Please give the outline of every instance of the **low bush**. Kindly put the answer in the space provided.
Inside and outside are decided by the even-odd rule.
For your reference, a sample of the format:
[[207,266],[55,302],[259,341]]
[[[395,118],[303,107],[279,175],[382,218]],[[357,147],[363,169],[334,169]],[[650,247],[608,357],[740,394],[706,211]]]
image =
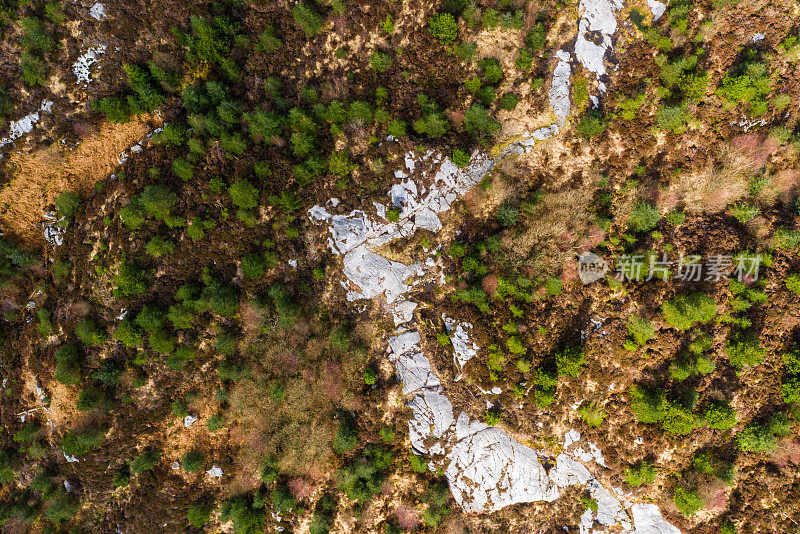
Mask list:
[[75,328],[75,334],[85,345],[94,346],[102,345],[106,341],[107,337],[106,331],[99,326],[93,319],[89,318],[80,321]]
[[160,451],[153,449],[149,449],[142,452],[136,459],[131,462],[130,467],[131,473],[135,475],[153,469],[160,460],[161,456]]
[[57,362],[55,377],[60,383],[67,385],[73,385],[77,383],[80,377],[80,367],[79,363],[80,355],[78,348],[70,344],[66,344],[58,348],[55,353],[55,357]]
[[441,13],[432,16],[429,25],[429,30],[434,37],[444,44],[453,44],[456,40],[458,36],[458,26],[453,16],[449,13]]
[[641,346],[645,345],[649,340],[655,337],[655,329],[652,323],[646,319],[632,314],[629,319],[626,326],[629,333],[630,337],[636,345]]
[[201,528],[209,522],[213,509],[209,506],[198,503],[190,505],[187,512],[187,518],[188,524],[196,528]]
[[313,9],[303,2],[298,2],[292,10],[292,17],[295,22],[303,31],[307,38],[312,38],[318,34],[322,29],[323,21],[322,17],[313,10]]
[[625,479],[628,484],[632,486],[648,485],[653,483],[655,479],[655,470],[652,464],[646,461],[642,460],[633,465],[626,470]]
[[195,473],[200,471],[203,467],[205,463],[205,458],[198,450],[192,450],[184,454],[181,460],[181,467],[186,471],[190,473]]
[[743,451],[758,453],[771,452],[777,448],[779,438],[785,437],[791,433],[791,421],[783,413],[776,413],[771,416],[769,420],[765,423],[754,422],[749,425],[743,430],[736,435],[737,446]]
[[568,346],[556,353],[555,358],[559,376],[570,376],[575,377],[579,375],[585,362],[585,358],[584,353],[580,347],[572,346]]
[[386,53],[379,51],[374,51],[371,55],[369,60],[370,66],[376,73],[382,73],[388,70],[392,66],[393,61],[390,55]]
[[140,347],[142,345],[143,339],[142,331],[138,328],[134,321],[125,318],[117,327],[113,334],[113,338],[121,342],[126,346],[130,348]]
[[730,363],[736,367],[751,366],[761,363],[765,356],[766,350],[759,345],[758,339],[753,333],[740,334],[727,342],[725,346],[725,352],[729,359]]
[[696,323],[702,323],[710,321],[717,314],[717,306],[715,302],[707,296],[698,292],[687,295],[680,295],[669,301],[663,303],[662,308],[662,313],[665,320],[669,325],[679,330],[688,330]]
[[60,216],[71,220],[80,205],[80,198],[75,192],[67,191],[58,196],[55,201],[56,208]]
[[67,431],[62,438],[62,448],[64,453],[71,456],[83,456],[92,449],[98,447],[105,439],[107,432],[106,428],[98,426],[93,426],[82,430]]
[[585,424],[591,428],[599,427],[603,422],[607,415],[600,406],[595,403],[588,403],[584,402],[577,411],[579,415]]
[[703,500],[697,492],[679,485],[675,490],[673,494],[673,501],[680,512],[685,515],[691,516],[704,507],[704,503]]

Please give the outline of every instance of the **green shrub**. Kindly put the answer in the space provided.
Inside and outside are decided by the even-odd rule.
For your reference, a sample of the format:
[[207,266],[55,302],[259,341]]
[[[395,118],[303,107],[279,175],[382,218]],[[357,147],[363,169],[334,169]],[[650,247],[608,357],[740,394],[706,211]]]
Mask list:
[[508,227],[515,226],[519,219],[519,210],[514,207],[505,205],[497,208],[494,215],[499,224],[504,227]]
[[129,84],[135,96],[128,96],[128,105],[132,114],[139,114],[155,110],[163,105],[165,99],[164,98],[157,83],[153,79],[149,73],[139,66],[126,64],[122,66],[127,75]]
[[390,55],[386,53],[376,50],[371,54],[369,62],[371,67],[374,71],[378,73],[382,73],[388,70],[392,66],[393,61]]
[[537,22],[528,32],[525,37],[525,46],[534,52],[536,52],[542,49],[546,46],[546,30],[542,22]]
[[454,43],[458,36],[458,26],[453,16],[449,13],[441,13],[432,16],[429,26],[429,30],[434,37],[444,44],[448,45]]
[[161,455],[159,451],[154,449],[149,449],[144,451],[131,463],[130,468],[132,474],[136,475],[152,469],[159,462]]
[[459,149],[454,149],[452,154],[451,159],[456,166],[460,167],[464,167],[468,165],[470,161],[470,155],[466,151]]
[[255,253],[250,253],[241,258],[241,266],[243,274],[248,278],[253,279],[259,279],[264,275],[269,265],[262,255]]
[[348,152],[334,152],[330,154],[328,166],[331,173],[340,176],[347,176],[355,166],[351,163]]
[[105,114],[109,121],[116,123],[125,123],[130,120],[131,112],[125,100],[117,97],[106,97],[91,103],[92,109],[100,113]]
[[462,42],[456,45],[454,51],[457,58],[461,61],[466,63],[471,62],[475,55],[477,51],[477,44],[473,42],[467,42]]
[[332,444],[332,448],[337,454],[342,455],[354,450],[358,443],[358,434],[353,422],[347,417],[342,417],[339,426],[337,434]]
[[739,203],[730,207],[729,209],[732,215],[741,223],[747,223],[756,217],[760,214],[760,210],[758,207],[748,204]]
[[158,220],[162,221],[168,218],[177,201],[177,196],[169,187],[162,185],[151,185],[146,187],[138,198],[138,202],[148,215]]
[[195,168],[193,164],[183,158],[179,157],[172,161],[172,169],[173,173],[184,181],[188,181],[194,177]]
[[489,85],[496,85],[503,79],[503,69],[498,59],[491,57],[489,58],[484,58],[478,62],[478,66],[483,72],[483,80]]
[[780,413],[776,413],[769,419],[767,423],[760,423],[756,422],[752,423],[736,435],[737,446],[740,450],[754,453],[771,452],[778,446],[778,439],[786,436],[791,433],[791,424],[788,418],[784,415]]
[[175,243],[159,235],[156,235],[151,238],[146,245],[146,251],[152,256],[157,258],[174,252],[175,247]]
[[380,430],[380,434],[381,438],[384,443],[393,443],[395,440],[395,433],[393,428],[389,426],[385,426]]
[[191,328],[195,318],[195,311],[184,304],[174,304],[170,306],[166,317],[172,322],[174,328],[178,330]]
[[190,525],[196,528],[201,528],[209,522],[212,510],[212,508],[199,503],[195,503],[190,505],[187,512],[187,520]]
[[649,231],[656,227],[661,218],[661,215],[656,207],[648,203],[642,202],[635,204],[631,213],[629,221],[629,228],[634,232],[640,233]]
[[[351,121],[359,121],[365,124],[370,124],[373,120],[373,113],[372,108],[369,103],[361,101],[352,101],[348,110],[348,119]],[[420,100],[425,95],[419,95]]]
[[151,333],[160,330],[165,326],[166,316],[164,312],[156,306],[148,304],[142,307],[135,319],[136,324],[146,332]]
[[599,427],[607,416],[607,415],[600,406],[595,403],[588,403],[584,402],[577,411],[579,415],[585,424],[592,428]]
[[0,484],[6,484],[12,482],[15,476],[14,466],[16,454],[13,450],[2,450],[0,453]]
[[50,318],[50,314],[47,309],[39,308],[36,313],[38,321],[37,330],[38,334],[44,338],[49,337],[52,333],[52,323]]
[[251,113],[245,113],[243,116],[244,120],[248,123],[250,135],[253,140],[257,142],[264,142],[268,144],[273,144],[273,140],[282,134],[282,125],[281,118],[277,113],[263,110],[257,110]]
[[48,505],[44,514],[47,519],[56,524],[60,524],[62,522],[73,518],[80,508],[80,502],[77,496],[64,491],[59,493]]
[[705,506],[703,500],[698,493],[687,488],[680,486],[675,489],[673,496],[673,501],[680,512],[685,515],[691,516]]
[[380,448],[370,446],[364,449],[361,455],[339,470],[339,489],[347,494],[348,498],[359,503],[366,503],[371,497],[379,492],[385,477],[384,471],[392,464],[392,455]]
[[165,330],[158,330],[151,333],[148,339],[148,343],[151,349],[162,354],[168,354],[172,353],[176,345],[176,340],[174,336]]
[[104,385],[108,387],[115,385],[118,381],[121,374],[122,374],[123,370],[118,362],[110,358],[106,358],[101,363],[97,371],[92,374],[93,378],[99,381]]
[[752,115],[758,115],[766,111],[766,103],[763,99],[772,91],[770,76],[768,70],[768,65],[759,58],[760,52],[754,48],[748,48],[742,53],[743,61],[734,68],[733,72],[725,76],[716,91],[716,95],[722,98],[724,106],[728,109],[732,109],[741,104],[749,104],[749,110]]
[[71,220],[80,205],[80,197],[73,192],[67,191],[58,196],[54,202],[60,216]]
[[696,292],[688,295],[680,295],[669,301],[663,303],[662,308],[662,313],[665,320],[669,325],[679,330],[688,330],[696,323],[702,323],[710,321],[716,314],[717,310],[717,306],[715,302],[707,296],[701,293]]
[[635,315],[631,315],[626,326],[630,336],[636,345],[641,346],[645,345],[649,340],[655,337],[655,328],[649,320]]
[[107,429],[99,426],[93,426],[80,431],[67,431],[62,438],[62,448],[64,453],[71,456],[83,456],[92,449],[98,447],[105,439],[107,433]]
[[120,211],[120,217],[122,221],[129,230],[137,230],[146,220],[146,214],[139,204],[137,199],[134,199],[129,206],[124,207]]
[[501,420],[501,416],[499,412],[491,410],[487,410],[485,414],[484,421],[488,426],[494,426],[498,424]]
[[568,346],[555,354],[555,358],[559,376],[570,376],[575,377],[579,375],[585,362],[584,354],[580,347],[572,346]]
[[500,98],[499,104],[501,108],[507,110],[511,110],[515,108],[518,102],[518,97],[513,93],[506,93]]
[[796,294],[800,294],[800,275],[796,274],[793,274],[786,277],[785,284],[787,289]]
[[283,42],[275,34],[275,30],[272,25],[268,25],[261,34],[258,42],[255,47],[256,51],[262,52],[270,54],[275,52],[283,46]]
[[78,382],[80,375],[80,368],[79,363],[80,353],[75,345],[67,344],[60,347],[56,350],[55,355],[57,362],[55,377],[60,383],[67,385],[73,385]]
[[662,391],[647,390],[639,386],[632,386],[629,392],[631,400],[631,409],[639,422],[646,423],[653,423],[662,421],[666,414],[668,408],[668,404]]
[[132,263],[124,262],[119,266],[119,272],[114,278],[114,298],[137,298],[147,293],[148,284],[147,275]]
[[181,461],[181,465],[184,470],[190,473],[195,473],[201,470],[205,463],[205,458],[198,450],[192,450],[183,455]]
[[239,496],[223,502],[220,515],[220,522],[226,522],[231,521],[233,525],[234,534],[253,534],[264,532],[267,518],[262,505],[260,509],[254,508],[252,500],[245,496]]
[[36,17],[29,17],[24,18],[21,22],[23,33],[20,37],[19,42],[22,47],[28,51],[37,51],[42,53],[46,53],[53,50],[56,46],[56,42],[53,36],[45,27],[44,21]]
[[239,208],[247,210],[253,209],[258,206],[258,200],[259,192],[248,180],[238,180],[229,187],[229,193],[234,204]]
[[44,9],[44,13],[46,18],[52,22],[57,25],[61,25],[66,22],[67,18],[59,1],[52,1],[45,4]]
[[781,388],[781,392],[785,403],[796,403],[800,402],[800,377],[796,376],[784,378]]
[[222,283],[216,280],[212,280],[202,291],[200,297],[195,304],[195,308],[200,312],[211,310],[223,317],[231,317],[235,315],[239,308],[239,296],[237,290],[231,286]]
[[632,486],[648,485],[653,483],[655,479],[655,469],[649,462],[642,460],[627,469],[625,477],[627,483]]
[[759,346],[757,337],[750,332],[745,334],[740,334],[725,344],[725,351],[731,364],[740,368],[746,365],[751,366],[762,362],[767,350]]
[[41,426],[39,422],[35,420],[31,420],[21,429],[13,434],[13,439],[15,442],[26,443],[30,443],[38,439],[41,433]]
[[535,386],[534,391],[534,398],[538,406],[545,408],[551,405],[555,398],[558,378],[550,373],[539,368],[534,371],[534,382]]
[[679,435],[685,435],[690,433],[701,425],[703,421],[692,414],[690,410],[679,404],[675,403],[666,403],[666,409],[663,413],[663,418],[661,422],[663,429],[669,433]]
[[27,52],[23,52],[20,57],[20,65],[21,77],[24,82],[29,85],[45,85],[49,68],[46,62],[39,57]]
[[123,319],[122,321],[114,332],[114,339],[123,342],[121,343],[127,347],[132,348],[140,347],[142,344],[142,331],[138,328],[134,322],[129,319]]
[[589,139],[597,137],[605,131],[606,127],[605,120],[602,114],[597,110],[592,110],[583,115],[576,126],[577,131],[584,139]]
[[515,70],[522,72],[526,72],[530,70],[533,64],[534,59],[532,54],[529,50],[525,49],[520,49],[517,56],[515,60]]
[[318,34],[322,28],[323,20],[321,16],[316,13],[313,9],[301,1],[293,7],[292,14],[293,20],[304,32],[307,38],[312,38]]
[[418,101],[423,112],[423,116],[413,123],[414,130],[419,134],[423,134],[430,138],[438,138],[444,135],[450,127],[450,123],[440,110],[438,105],[424,94],[418,94]]
[[387,134],[393,138],[398,139],[406,135],[406,124],[403,120],[393,119],[387,127]]
[[103,408],[107,401],[105,393],[101,389],[93,388],[79,391],[78,399],[76,403],[76,408],[81,411],[87,411],[96,408]]
[[106,341],[107,337],[106,331],[97,325],[97,324],[92,318],[81,320],[75,327],[75,335],[85,344],[91,346],[96,346],[101,345]]
[[466,110],[464,121],[464,129],[478,139],[485,139],[495,134],[501,127],[500,123],[493,119],[486,108],[474,102],[471,107]]

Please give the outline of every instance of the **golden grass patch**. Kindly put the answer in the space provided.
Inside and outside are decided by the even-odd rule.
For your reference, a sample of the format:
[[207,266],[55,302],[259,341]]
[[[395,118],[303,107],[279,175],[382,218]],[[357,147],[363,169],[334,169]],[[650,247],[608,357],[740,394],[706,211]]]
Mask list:
[[41,225],[42,215],[60,194],[66,191],[73,191],[85,197],[96,182],[102,179],[117,167],[119,154],[142,139],[149,130],[148,122],[155,117],[143,116],[126,124],[105,123],[96,133],[72,150],[65,150],[57,144],[30,153],[16,152],[11,154],[8,163],[11,179],[0,191],[0,223],[3,229],[16,235],[30,244],[36,245],[44,242]]

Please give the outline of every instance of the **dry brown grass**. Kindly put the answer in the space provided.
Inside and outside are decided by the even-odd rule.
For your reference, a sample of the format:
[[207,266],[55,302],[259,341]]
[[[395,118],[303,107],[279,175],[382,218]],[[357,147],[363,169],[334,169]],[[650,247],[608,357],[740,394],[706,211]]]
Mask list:
[[704,212],[711,213],[719,212],[732,203],[747,195],[749,183],[760,167],[758,161],[739,150],[727,148],[719,152],[717,164],[711,163],[700,171],[682,174],[672,180],[668,189],[659,202],[659,207],[663,212],[672,210],[679,205],[683,205],[686,211],[694,213]]
[[75,150],[65,151],[57,144],[31,153],[15,152],[10,155],[8,167],[11,171],[11,180],[0,192],[0,224],[10,232],[33,245],[41,244],[43,240],[41,225],[42,215],[60,194],[66,191],[74,191],[81,195],[87,195],[95,183],[110,173],[118,164],[118,155],[144,137],[148,131],[148,121],[153,121],[155,117],[144,116],[127,124],[104,123],[97,133],[84,141]]
[[546,192],[532,214],[526,218],[525,231],[519,235],[505,235],[503,239],[507,248],[521,258],[527,258],[534,249],[547,250],[554,254],[546,254],[554,265],[562,265],[572,254],[571,250],[578,239],[587,234],[594,221],[592,213],[592,187],[587,186],[567,190]]

